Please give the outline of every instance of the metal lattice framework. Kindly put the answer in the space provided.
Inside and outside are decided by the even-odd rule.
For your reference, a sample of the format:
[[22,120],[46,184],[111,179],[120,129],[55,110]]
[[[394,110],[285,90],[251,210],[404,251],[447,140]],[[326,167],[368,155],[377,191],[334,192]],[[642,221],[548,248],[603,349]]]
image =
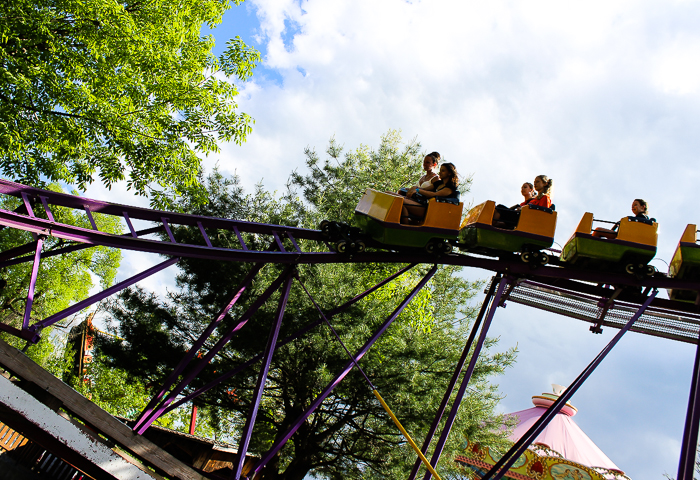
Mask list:
[[[21,198],[21,206],[14,211],[0,209],[0,228],[12,228],[33,233],[34,241],[0,253],[0,268],[31,261],[32,267],[23,320],[20,328],[0,323],[0,329],[33,343],[37,342],[43,329],[187,258],[251,263],[253,267],[226,304],[193,344],[138,418],[133,430],[141,434],[159,417],[259,362],[261,366],[251,405],[239,444],[239,461],[231,478],[242,478],[242,466],[251,437],[270,364],[275,351],[325,322],[332,329],[329,319],[419,264],[433,266],[358,351],[348,354],[351,358],[307,409],[261,458],[247,477],[254,478],[296,431],[362,358],[436,272],[438,264],[465,266],[496,272],[462,353],[420,451],[426,455],[445,413],[447,417],[433,449],[429,470],[437,466],[497,308],[508,300],[589,322],[593,332],[600,332],[602,325],[619,329],[618,333],[540,419],[483,478],[500,478],[602,361],[628,330],[689,343],[699,344],[700,314],[696,305],[655,298],[660,287],[700,291],[700,283],[669,278],[659,274],[644,278],[621,274],[568,268],[555,259],[547,266],[526,264],[513,255],[497,258],[455,253],[437,256],[411,251],[393,251],[366,239],[367,248],[377,250],[349,255],[332,251],[321,231],[146,209],[105,202],[33,188],[0,179],[0,193]],[[102,246],[164,255],[166,260],[47,318],[32,322],[32,307],[39,266],[41,259],[96,246]],[[409,265],[333,310],[324,313],[308,292],[310,300],[318,310],[319,318],[281,341],[278,336],[292,282],[301,282],[296,272],[296,264],[371,262]],[[201,371],[246,324],[255,312],[278,290],[282,291],[273,324],[264,351],[206,385],[186,395],[181,394]],[[194,358],[262,268],[269,263],[287,265],[280,274],[219,339],[196,364]],[[700,422],[700,349],[696,357],[677,480],[691,480]],[[93,228],[57,223],[51,209],[58,206],[84,212]],[[93,213],[116,216],[123,219],[129,233],[117,235],[99,231]],[[239,241],[238,248],[213,247],[209,234],[220,229],[234,232]],[[201,235],[198,244],[178,243],[172,233],[174,226],[196,227]],[[67,241],[66,246],[48,252],[42,252],[43,241],[50,236]],[[255,249],[245,242],[244,234],[258,236],[268,248]],[[418,458],[408,478],[415,480],[422,462]],[[134,222],[148,222],[149,228],[136,230]],[[457,392],[450,407],[450,400],[456,387]],[[432,475],[428,470],[423,479],[428,480]]]

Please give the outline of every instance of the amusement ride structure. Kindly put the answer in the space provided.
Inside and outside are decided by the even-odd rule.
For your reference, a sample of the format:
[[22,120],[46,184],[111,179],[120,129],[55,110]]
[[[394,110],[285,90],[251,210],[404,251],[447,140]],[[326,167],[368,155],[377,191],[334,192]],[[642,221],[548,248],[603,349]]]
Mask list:
[[[0,329],[34,344],[39,340],[42,330],[186,258],[251,263],[250,272],[182,359],[135,422],[133,433],[143,434],[156,419],[258,362],[262,365],[238,448],[239,460],[233,469],[233,478],[254,478],[353,368],[357,368],[419,456],[408,478],[415,480],[422,463],[426,466],[425,480],[439,476],[436,469],[496,311],[508,300],[589,322],[594,333],[604,326],[619,329],[616,335],[569,386],[548,407],[481,478],[494,480],[508,475],[513,466],[625,334],[631,331],[699,345],[700,323],[700,248],[696,243],[696,226],[689,225],[679,244],[668,275],[648,266],[656,251],[656,222],[623,217],[614,239],[595,235],[593,214],[587,213],[561,252],[551,249],[557,213],[552,209],[523,207],[518,225],[502,228],[492,226],[494,202],[486,202],[472,209],[461,224],[462,203],[429,201],[424,221],[412,226],[400,224],[402,197],[367,189],[356,210],[357,227],[325,221],[318,230],[256,223],[132,207],[43,190],[0,179],[0,193],[20,198],[20,207],[13,211],[0,209],[0,226],[30,232],[35,240],[0,253],[0,268],[25,262],[33,264],[22,324],[19,328],[0,323]],[[360,361],[414,297],[428,283],[440,264],[478,268],[494,274],[460,359],[421,446],[416,445],[361,369]],[[349,360],[308,408],[251,468],[243,467],[274,351],[321,325],[328,325],[342,345],[330,321],[332,317],[421,263],[433,266],[356,353],[345,349]],[[32,322],[34,291],[41,259],[96,246],[152,253],[167,257],[164,261],[44,319]],[[362,263],[369,262],[403,265],[394,274],[331,311],[323,311],[307,291],[320,317],[284,340],[278,336],[292,282],[300,282],[295,267],[302,264]],[[183,396],[182,392],[278,289],[282,292],[265,350],[209,384]],[[260,270],[268,263],[285,265],[281,273],[235,323],[199,361],[192,361]],[[695,359],[677,480],[692,480],[700,419],[700,348]],[[73,209],[88,218],[92,229],[56,222],[51,209],[57,207]],[[121,217],[129,231],[121,236],[99,231],[93,214]],[[213,247],[209,234],[219,228],[234,232],[240,243],[238,248]],[[198,244],[177,243],[172,227],[183,226],[197,228],[202,235]],[[255,250],[244,240],[250,233],[269,240],[267,249]],[[64,246],[43,253],[43,242],[49,235],[65,241]],[[154,225],[139,231],[133,226],[136,220]],[[671,299],[657,298],[659,289],[669,289]],[[444,425],[437,440],[433,441],[441,421]],[[432,449],[431,459],[424,457]]]

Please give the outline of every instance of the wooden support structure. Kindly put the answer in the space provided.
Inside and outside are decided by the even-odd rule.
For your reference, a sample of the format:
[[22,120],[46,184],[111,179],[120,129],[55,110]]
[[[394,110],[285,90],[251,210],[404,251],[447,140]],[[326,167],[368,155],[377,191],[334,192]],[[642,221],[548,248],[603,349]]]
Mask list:
[[[42,391],[44,396],[50,396],[55,402],[47,402],[45,398],[35,402],[47,409],[46,404],[51,403],[60,406],[82,421],[93,430],[108,438],[127,452],[170,477],[191,480],[205,480],[202,475],[150,441],[135,433],[126,425],[81,395],[38,365],[17,349],[0,340],[0,365],[17,377],[34,385],[37,391]],[[67,456],[66,460],[81,470],[90,468],[85,462],[83,455],[66,446],[47,429],[42,429],[40,423],[28,420],[28,424],[22,426],[49,443],[52,436],[57,443],[53,446],[60,449],[64,445],[61,454]],[[17,411],[9,398],[0,401],[3,405],[1,410]],[[31,396],[16,386],[14,393],[23,395],[24,400],[31,400]],[[12,384],[9,380],[2,378],[3,383],[0,391],[5,392]],[[118,478],[106,474],[102,469],[96,478]],[[141,474],[147,475],[139,467],[140,473],[134,473],[134,478],[140,478]],[[116,449],[112,452],[123,459],[125,456]],[[150,476],[142,478],[160,478],[151,472]],[[50,423],[57,423],[61,420],[52,419]],[[94,477],[95,472],[84,472]],[[68,422],[61,425],[72,425]],[[23,430],[10,425],[17,430]],[[75,464],[80,463],[83,468]],[[18,414],[11,417],[17,418]]]

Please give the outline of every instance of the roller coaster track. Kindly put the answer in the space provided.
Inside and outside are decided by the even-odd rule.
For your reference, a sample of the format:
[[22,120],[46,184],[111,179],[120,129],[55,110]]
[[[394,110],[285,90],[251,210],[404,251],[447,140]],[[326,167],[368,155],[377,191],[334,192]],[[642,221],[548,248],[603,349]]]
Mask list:
[[[592,323],[591,330],[599,334],[603,325],[619,329],[619,333],[540,420],[484,478],[500,478],[541,430],[573,394],[624,333],[629,330],[697,345],[700,332],[700,311],[697,305],[657,298],[658,289],[678,289],[700,291],[700,283],[671,278],[659,273],[647,276],[579,269],[563,264],[554,256],[548,265],[525,263],[517,255],[505,254],[495,257],[465,253],[431,254],[415,249],[398,249],[363,238],[368,250],[361,253],[337,253],[320,230],[257,223],[133,207],[38,189],[0,179],[0,193],[21,199],[21,206],[14,211],[0,209],[0,228],[11,228],[33,233],[34,241],[0,253],[0,268],[33,261],[23,322],[20,328],[0,323],[0,329],[33,343],[39,340],[41,330],[186,258],[253,264],[253,268],[226,305],[197,340],[136,422],[134,431],[141,434],[161,415],[215,386],[256,362],[262,361],[264,368],[240,445],[248,446],[268,366],[275,350],[321,324],[319,319],[286,339],[276,340],[286,301],[286,294],[282,296],[278,310],[279,320],[271,333],[268,349],[207,386],[185,396],[183,392],[201,370],[245,324],[260,306],[280,287],[287,292],[292,281],[300,281],[293,267],[306,264],[367,263],[409,264],[393,275],[330,312],[318,312],[326,320],[419,263],[434,266],[302,416],[281,436],[253,469],[251,478],[260,471],[368,350],[430,278],[439,264],[478,268],[495,273],[478,318],[421,450],[426,453],[461,375],[462,381],[430,463],[436,466],[470,378],[495,311],[508,300]],[[96,246],[163,255],[166,260],[142,272],[49,317],[30,323],[34,291],[41,259]],[[262,267],[269,263],[287,265],[280,275],[194,368],[187,368],[194,357]],[[691,480],[700,419],[700,353],[696,360],[681,458],[677,480]],[[52,211],[56,207],[65,207],[85,214],[92,228],[58,223]],[[129,233],[119,235],[99,231],[93,214],[110,215],[123,219]],[[234,232],[239,242],[238,248],[213,247],[209,234],[220,230]],[[200,233],[199,244],[177,243],[173,230],[182,227],[196,227]],[[43,253],[42,246],[48,236],[64,241],[60,247]],[[418,460],[408,479],[415,479],[420,465]],[[474,352],[464,376],[462,372],[472,348]],[[134,226],[147,221],[147,228],[137,230]],[[234,477],[241,478],[241,464]],[[267,245],[263,250],[253,245]]]

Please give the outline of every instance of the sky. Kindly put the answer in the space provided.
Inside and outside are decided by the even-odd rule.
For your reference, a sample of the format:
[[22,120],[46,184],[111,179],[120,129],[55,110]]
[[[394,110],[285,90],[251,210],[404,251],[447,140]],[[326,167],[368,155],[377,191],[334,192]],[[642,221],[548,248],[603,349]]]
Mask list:
[[[260,50],[264,58],[251,80],[240,85],[239,108],[257,120],[245,145],[223,145],[221,152],[204,160],[205,167],[239,175],[249,192],[257,182],[280,192],[293,169],[304,170],[304,147],[314,148],[321,156],[332,136],[349,151],[363,144],[377,148],[382,133],[398,128],[406,140],[418,139],[426,152],[437,150],[465,176],[473,176],[472,190],[464,200],[474,205],[488,199],[509,205],[520,201],[520,184],[544,173],[554,180],[554,200],[559,215],[555,242],[563,246],[586,210],[600,219],[616,220],[629,214],[633,198],[645,198],[660,226],[658,256],[652,263],[663,272],[687,223],[700,223],[700,214],[695,211],[700,171],[695,158],[700,146],[700,1],[646,0],[567,2],[558,1],[338,0],[249,0],[225,14],[222,24],[212,31],[220,53],[228,39],[237,35]],[[675,477],[695,351],[691,345],[629,333],[571,400],[580,411],[574,420],[611,459],[634,480],[662,479],[665,472]],[[531,407],[530,396],[551,391],[550,383],[569,384],[617,332],[607,327],[601,335],[590,334],[587,324],[512,303],[497,312],[490,334],[501,338],[500,348],[519,347],[518,364],[497,380],[505,397],[499,408],[506,413]],[[139,254],[128,255],[120,276],[140,271],[150,260]],[[158,289],[170,280],[165,276],[151,278],[145,286]],[[487,279],[488,272],[471,270],[464,273],[471,279]]]

